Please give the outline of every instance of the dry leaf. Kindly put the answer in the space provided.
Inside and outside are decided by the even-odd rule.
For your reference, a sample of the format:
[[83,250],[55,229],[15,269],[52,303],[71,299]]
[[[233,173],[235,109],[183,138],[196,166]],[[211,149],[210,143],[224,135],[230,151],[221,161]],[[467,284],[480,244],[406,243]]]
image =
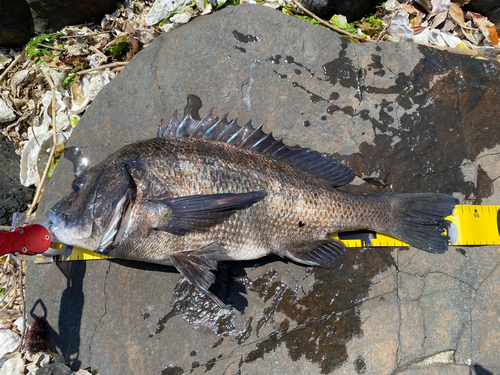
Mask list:
[[[497,46],[499,43],[499,39],[497,31],[494,25],[488,18],[477,13],[468,11],[465,16],[465,18],[473,21],[478,28],[487,30],[487,35],[488,33],[492,44]],[[485,32],[482,33],[485,34]]]
[[473,44],[477,46],[478,45],[478,41],[475,38],[467,29],[463,28],[462,27],[462,32],[467,39]]
[[414,17],[410,17],[410,21],[412,25],[413,28],[421,26],[424,17],[424,13],[414,6],[409,4],[401,3],[402,8],[409,14]]
[[444,11],[439,13],[434,17],[432,24],[430,25],[430,29],[434,29],[446,20],[448,13],[448,11]]
[[419,26],[417,27],[413,27],[413,29],[414,35],[415,35],[425,30],[426,29],[428,28],[423,26]]
[[464,15],[462,10],[459,5],[455,3],[451,3],[449,9],[449,15],[458,25],[463,26],[465,25]]
[[413,5],[402,3],[400,3],[401,6],[407,13],[412,14],[417,14],[419,12]]
[[490,33],[490,37],[493,45],[498,45],[499,43],[499,37],[497,31],[495,27],[491,27],[493,28],[489,28],[488,30]]
[[126,21],[124,25],[125,32],[127,33],[127,41],[129,45],[129,50],[126,55],[126,61],[130,61],[135,54],[140,50],[139,42],[135,38],[134,33],[135,35],[135,30],[132,24],[128,21]]

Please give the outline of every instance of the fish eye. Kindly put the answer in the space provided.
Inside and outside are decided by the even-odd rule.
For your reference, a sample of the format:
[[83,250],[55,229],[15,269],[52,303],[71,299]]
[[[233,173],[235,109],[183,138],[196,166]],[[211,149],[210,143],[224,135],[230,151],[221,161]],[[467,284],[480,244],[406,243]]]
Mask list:
[[77,192],[85,185],[86,179],[85,177],[81,176],[74,180],[72,184],[72,188],[73,192]]

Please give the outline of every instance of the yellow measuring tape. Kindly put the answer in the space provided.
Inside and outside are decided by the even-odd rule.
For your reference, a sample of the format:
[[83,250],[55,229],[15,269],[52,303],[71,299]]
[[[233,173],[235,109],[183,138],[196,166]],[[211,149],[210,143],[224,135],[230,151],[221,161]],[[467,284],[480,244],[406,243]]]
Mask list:
[[[457,205],[452,215],[445,218],[445,225],[446,231],[450,238],[450,245],[470,246],[485,245],[500,245],[500,205]],[[348,232],[337,234],[331,234],[330,237],[338,239],[345,243],[347,247],[407,247],[409,245],[396,238],[380,233],[365,231],[358,231],[356,232]],[[80,248],[68,246],[64,253],[53,258],[41,257],[36,257],[34,262],[85,260],[110,259],[109,257],[87,250]]]
[[[450,245],[474,246],[481,245],[496,245],[500,244],[500,205],[457,205],[452,215],[445,218],[445,227],[446,233],[450,238]],[[365,231],[334,234],[329,236],[342,240],[349,247],[393,247],[410,246],[398,239],[385,234]]]

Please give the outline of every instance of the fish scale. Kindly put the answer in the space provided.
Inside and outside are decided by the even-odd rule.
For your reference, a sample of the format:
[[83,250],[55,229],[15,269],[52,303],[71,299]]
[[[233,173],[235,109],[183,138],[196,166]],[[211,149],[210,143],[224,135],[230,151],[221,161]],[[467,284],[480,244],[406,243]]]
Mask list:
[[276,254],[306,265],[329,267],[346,248],[344,243],[326,234],[362,229],[386,233],[426,251],[441,252],[446,250],[448,237],[444,234],[443,219],[453,212],[457,199],[443,194],[407,194],[387,193],[371,195],[355,195],[335,189],[353,180],[354,174],[347,167],[337,164],[324,155],[297,146],[291,147],[263,132],[262,127],[254,128],[250,122],[239,128],[235,120],[213,117],[213,110],[200,119],[201,100],[190,95],[183,119],[178,121],[175,113],[168,125],[159,125],[157,138],[127,145],[75,179],[72,192],[55,205],[47,214],[51,222],[51,233],[61,242],[93,250],[107,256],[172,265],[191,282],[216,301],[224,305],[209,289],[215,278],[214,272],[219,261],[256,259],[269,254]]

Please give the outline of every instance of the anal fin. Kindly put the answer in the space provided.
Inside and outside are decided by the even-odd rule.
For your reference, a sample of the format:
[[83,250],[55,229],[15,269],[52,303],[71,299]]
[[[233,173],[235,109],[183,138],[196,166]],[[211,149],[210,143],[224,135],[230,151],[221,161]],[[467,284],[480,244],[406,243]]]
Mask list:
[[329,238],[328,239],[305,242],[288,245],[285,251],[280,252],[280,255],[284,256],[296,262],[307,265],[327,268],[332,266],[334,260],[340,256],[346,249],[346,245],[337,239]]

